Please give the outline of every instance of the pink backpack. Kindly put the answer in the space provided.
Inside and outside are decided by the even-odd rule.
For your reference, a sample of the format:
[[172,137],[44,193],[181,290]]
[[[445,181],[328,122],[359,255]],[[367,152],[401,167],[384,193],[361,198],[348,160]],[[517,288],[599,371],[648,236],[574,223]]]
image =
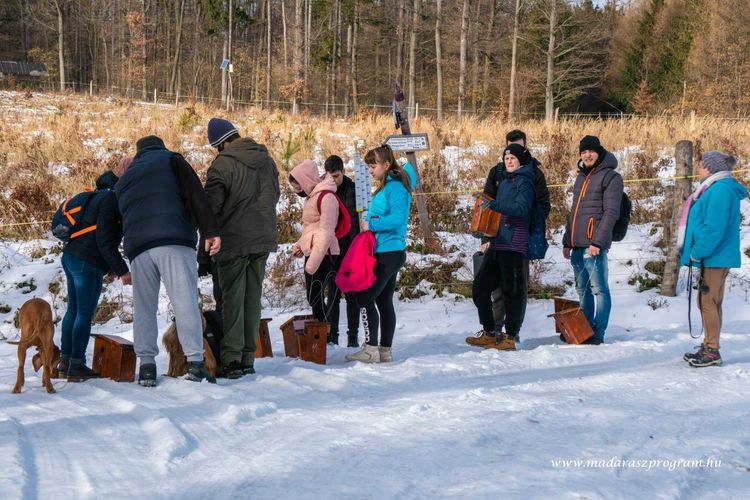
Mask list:
[[362,291],[368,289],[376,280],[374,269],[376,261],[374,254],[375,237],[373,231],[365,231],[357,235],[353,240],[343,260],[335,279],[336,286],[344,293]]

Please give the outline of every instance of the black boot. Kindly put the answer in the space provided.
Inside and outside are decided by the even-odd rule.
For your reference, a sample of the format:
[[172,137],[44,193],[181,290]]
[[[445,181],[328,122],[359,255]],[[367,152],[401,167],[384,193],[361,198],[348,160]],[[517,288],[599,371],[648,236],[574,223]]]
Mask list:
[[237,379],[241,378],[244,374],[242,368],[241,363],[237,361],[233,361],[222,367],[222,373],[224,378],[231,379]]
[[329,332],[327,336],[327,343],[330,344],[334,345],[338,345],[339,341],[339,337],[338,333],[335,333]]
[[358,333],[354,332],[356,333],[348,333],[347,337],[348,337],[347,347],[359,347],[358,340]]
[[188,362],[187,371],[185,378],[187,380],[196,382],[200,382],[205,379],[210,383],[216,383],[215,377],[211,376],[207,370],[203,361],[198,361],[194,362]]
[[58,378],[66,378],[67,376],[70,365],[70,355],[61,355],[57,366],[58,374]]
[[79,382],[94,378],[100,378],[100,375],[89,368],[85,364],[85,359],[75,359],[71,358],[69,367],[67,371],[67,380],[70,382]]
[[140,366],[138,384],[144,387],[154,387],[157,385],[156,374],[156,367],[155,363],[142,363]]

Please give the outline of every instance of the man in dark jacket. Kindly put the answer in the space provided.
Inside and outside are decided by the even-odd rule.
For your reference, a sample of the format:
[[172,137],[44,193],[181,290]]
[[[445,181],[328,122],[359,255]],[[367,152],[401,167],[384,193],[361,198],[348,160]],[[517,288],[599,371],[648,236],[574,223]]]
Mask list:
[[223,375],[229,378],[235,378],[254,373],[254,358],[261,316],[262,285],[269,253],[277,250],[276,205],[280,196],[277,167],[265,147],[249,138],[241,138],[234,126],[227,120],[212,118],[208,125],[208,141],[220,152],[209,167],[206,185],[206,190],[213,212],[218,220],[223,247],[215,257],[223,303],[223,321],[224,329],[220,350]]
[[[330,173],[337,186],[336,194],[341,199],[350,215],[351,223],[350,232],[338,240],[341,254],[335,257],[334,269],[338,270],[354,237],[360,232],[359,220],[356,208],[356,195],[354,182],[344,174],[344,166],[343,161],[338,155],[331,155],[326,160],[324,166],[326,172]],[[353,295],[348,292],[345,296],[347,316],[347,347],[358,347],[359,310]],[[328,338],[329,343],[338,344],[339,328],[340,304],[341,293],[333,280],[329,284],[329,303],[331,307],[331,314],[330,318],[331,326]]]
[[607,253],[611,246],[614,226],[620,215],[620,209],[623,192],[623,179],[615,170],[618,164],[616,157],[604,149],[597,136],[585,136],[581,141],[579,147],[581,159],[578,164],[578,172],[573,191],[573,203],[563,239],[563,254],[566,259],[570,259],[575,273],[576,286],[584,313],[594,332],[594,336],[585,343],[597,345],[603,343],[611,308],[611,299],[607,276],[608,272]]
[[[545,176],[540,167],[541,163],[529,153],[526,144],[526,133],[517,129],[506,133],[506,147],[511,144],[517,144],[526,149],[532,175],[536,200],[543,213],[545,221],[548,217],[551,209],[549,193]],[[496,198],[498,187],[509,175],[502,160],[490,170],[483,192],[492,198]],[[502,330],[506,313],[506,302],[502,291],[499,287],[492,294],[492,307],[495,320],[495,326],[498,331]],[[529,272],[529,261],[524,258],[524,273],[528,284]],[[524,297],[522,305],[521,320],[525,317],[525,313],[528,297]],[[486,251],[489,246],[490,238],[483,238],[482,252]]]
[[133,279],[134,314],[134,348],[140,360],[139,385],[151,387],[156,385],[156,371],[155,358],[158,353],[158,333],[156,317],[160,284],[163,281],[174,311],[179,339],[188,362],[188,380],[198,381],[209,377],[204,365],[202,325],[198,302],[196,254],[197,235],[196,222],[205,240],[205,246],[210,255],[217,253],[221,246],[217,224],[198,176],[181,155],[167,150],[162,140],[154,135],[138,139],[137,152],[132,163],[114,187],[122,217],[125,253],[131,263]]
[[66,277],[68,296],[67,309],[62,324],[61,349],[60,361],[58,366],[59,376],[75,382],[100,376],[85,365],[85,355],[91,332],[91,323],[97,307],[102,288],[103,277],[108,272],[121,278],[123,284],[131,285],[131,276],[127,266],[118,249],[122,236],[116,197],[111,190],[119,178],[108,170],[96,180],[96,190],[92,193],[75,226],[78,230],[63,248],[62,265]]

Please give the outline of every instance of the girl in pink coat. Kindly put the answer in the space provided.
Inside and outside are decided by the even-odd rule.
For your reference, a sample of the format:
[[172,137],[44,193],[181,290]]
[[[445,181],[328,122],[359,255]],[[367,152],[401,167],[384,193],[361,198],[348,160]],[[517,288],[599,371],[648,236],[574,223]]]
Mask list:
[[335,271],[333,267],[333,256],[339,255],[340,251],[335,231],[339,216],[339,206],[335,194],[337,187],[332,177],[327,173],[320,175],[316,163],[311,160],[305,160],[294,168],[288,178],[292,187],[300,196],[306,197],[302,214],[303,230],[299,241],[293,246],[293,256],[305,256],[305,280],[308,300],[318,321],[327,322],[330,310],[329,306],[325,303],[325,291],[328,286],[333,286]]

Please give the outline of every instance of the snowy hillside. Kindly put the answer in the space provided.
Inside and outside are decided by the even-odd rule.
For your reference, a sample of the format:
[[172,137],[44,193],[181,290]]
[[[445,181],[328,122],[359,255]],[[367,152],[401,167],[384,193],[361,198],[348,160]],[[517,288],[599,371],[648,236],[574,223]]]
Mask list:
[[[610,254],[614,310],[605,346],[563,346],[548,315],[553,307],[550,300],[530,300],[518,352],[483,351],[466,345],[463,338],[479,329],[474,304],[460,297],[426,297],[397,303],[398,324],[392,364],[367,365],[344,362],[347,347],[333,348],[326,367],[284,357],[279,325],[297,311],[263,310],[270,318],[274,357],[256,361],[257,375],[211,385],[161,377],[159,387],[150,390],[132,384],[98,380],[75,384],[55,380],[56,394],[47,395],[27,360],[24,393],[10,395],[17,367],[15,346],[0,341],[0,489],[2,498],[515,498],[747,498],[750,487],[750,324],[748,258],[743,255],[743,268],[732,272],[726,293],[722,342],[723,368],[690,369],[680,357],[698,343],[687,335],[687,297],[661,298],[652,291],[640,293],[628,281],[655,250],[650,227],[636,227]],[[32,295],[54,300],[48,285],[61,270],[58,256],[38,250],[39,244],[0,244],[0,301],[11,309],[0,316],[0,335],[14,338],[13,312]],[[564,282],[573,275],[558,246],[551,247],[544,281]],[[131,326],[116,317],[93,331],[132,338]],[[469,237],[459,241],[466,262],[478,244]],[[160,308],[160,327],[165,330],[171,313],[165,297]],[[128,297],[117,281],[108,288],[109,298]],[[743,227],[743,249],[750,245],[750,231]],[[166,354],[157,358],[160,374],[166,369]],[[56,313],[62,316],[65,307],[58,294]]]

